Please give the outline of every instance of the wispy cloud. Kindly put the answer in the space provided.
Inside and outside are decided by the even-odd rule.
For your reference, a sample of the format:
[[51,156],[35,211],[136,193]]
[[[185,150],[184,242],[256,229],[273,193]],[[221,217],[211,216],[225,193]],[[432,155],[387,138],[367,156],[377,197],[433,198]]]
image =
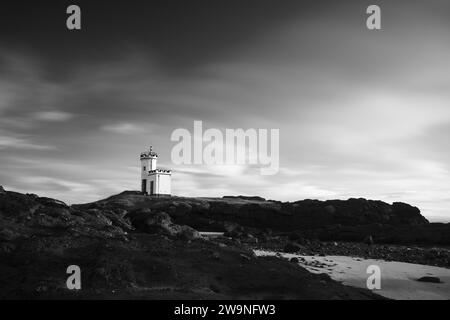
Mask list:
[[54,122],[64,122],[69,120],[74,117],[73,116],[73,115],[67,112],[66,112],[54,110],[50,111],[44,111],[36,112],[34,116],[36,120]]
[[146,132],[149,132],[149,129],[141,125],[139,125],[131,123],[117,123],[115,124],[105,125],[100,128],[103,130],[109,132],[121,134],[138,134]]
[[35,143],[29,138],[28,138],[5,136],[0,135],[0,149],[13,149],[36,150],[48,150],[55,149],[55,147],[53,146],[47,145],[43,145]]

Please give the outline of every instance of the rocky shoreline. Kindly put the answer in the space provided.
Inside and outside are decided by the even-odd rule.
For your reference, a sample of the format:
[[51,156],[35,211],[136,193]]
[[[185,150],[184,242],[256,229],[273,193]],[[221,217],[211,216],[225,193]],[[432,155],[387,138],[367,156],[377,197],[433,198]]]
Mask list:
[[[252,249],[261,248],[319,255],[338,254],[380,258],[448,266],[448,249],[443,249],[342,242],[329,242],[299,237],[299,231],[271,230],[266,224],[259,228],[242,222],[249,221],[259,214],[272,222],[272,215],[284,214],[276,210],[268,216],[259,207],[273,204],[264,200],[235,198],[221,199],[191,198],[157,198],[144,196],[134,192],[127,192],[94,203],[69,206],[60,201],[35,195],[0,190],[0,299],[7,299],[262,299],[383,299],[371,291],[342,285],[326,275],[312,274],[297,264],[274,257],[257,258]],[[73,264],[79,265],[83,275],[83,290],[71,291],[66,288],[66,267]],[[412,224],[427,224],[413,209],[397,210],[403,214],[402,218],[392,216],[393,221],[408,221],[410,215]],[[224,237],[203,238],[198,231],[224,231]],[[255,220],[261,223],[265,220],[260,217]]]
[[301,244],[284,239],[285,240],[276,241],[272,243],[268,242],[260,246],[255,246],[255,249],[278,251],[303,255],[307,255],[328,256],[332,255],[357,257],[365,259],[379,259],[387,261],[396,261],[450,268],[450,252],[449,248],[437,247],[407,246],[397,245],[371,244],[352,242],[332,242],[310,241],[301,241]]

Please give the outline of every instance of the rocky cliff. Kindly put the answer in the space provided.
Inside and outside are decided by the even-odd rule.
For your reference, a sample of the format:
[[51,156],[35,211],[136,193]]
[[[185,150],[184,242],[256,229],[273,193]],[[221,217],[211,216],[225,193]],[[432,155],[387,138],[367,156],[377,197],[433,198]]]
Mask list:
[[[419,209],[404,203],[397,202],[390,204],[380,201],[361,199],[335,200],[322,201],[316,200],[305,200],[293,202],[283,202],[267,200],[257,197],[230,196],[221,198],[153,197],[144,196],[137,192],[128,191],[93,203],[72,206],[81,210],[121,210],[127,212],[145,209],[157,212],[165,212],[178,224],[188,225],[198,230],[207,231],[214,231],[237,232],[243,228],[248,228],[261,232],[300,232],[304,237],[328,240],[363,241],[365,237],[371,235],[377,242],[411,243],[429,243],[450,244],[450,239],[448,233],[448,225],[442,224],[430,224],[420,213]],[[419,230],[419,233],[411,233],[411,230]]]

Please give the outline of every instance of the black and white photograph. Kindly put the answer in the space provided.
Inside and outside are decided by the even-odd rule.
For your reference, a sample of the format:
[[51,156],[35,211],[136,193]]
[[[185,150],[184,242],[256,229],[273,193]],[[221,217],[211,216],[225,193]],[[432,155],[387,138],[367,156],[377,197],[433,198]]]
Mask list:
[[357,1],[243,0],[125,0],[23,1],[4,1],[0,5],[0,300],[133,300],[162,301],[158,306],[173,319],[199,319],[219,316],[274,317],[282,312],[282,301],[319,300],[450,300],[450,2],[442,0]]

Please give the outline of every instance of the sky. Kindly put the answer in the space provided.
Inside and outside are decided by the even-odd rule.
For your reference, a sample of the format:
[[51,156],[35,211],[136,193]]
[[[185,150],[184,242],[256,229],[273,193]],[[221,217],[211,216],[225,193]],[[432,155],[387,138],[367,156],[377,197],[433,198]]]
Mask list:
[[[138,190],[140,186],[139,154],[151,145],[159,155],[158,165],[173,170],[172,194],[183,196],[255,195],[278,200],[370,198],[391,202],[401,201],[415,205],[430,221],[450,221],[450,39],[450,3],[444,0],[420,1],[272,1],[265,0],[222,1],[48,1],[44,5],[29,0],[0,5],[0,183],[5,189],[42,195],[73,203],[94,201],[125,190]],[[276,175],[262,175],[249,165],[176,165],[171,160],[171,151],[175,144],[169,137],[177,127],[192,131],[194,120],[202,121],[205,129],[249,128],[280,129],[280,169]],[[81,9],[82,30],[71,31],[66,28],[66,6],[77,3]],[[367,30],[366,9],[372,3],[381,7],[381,30]]]

